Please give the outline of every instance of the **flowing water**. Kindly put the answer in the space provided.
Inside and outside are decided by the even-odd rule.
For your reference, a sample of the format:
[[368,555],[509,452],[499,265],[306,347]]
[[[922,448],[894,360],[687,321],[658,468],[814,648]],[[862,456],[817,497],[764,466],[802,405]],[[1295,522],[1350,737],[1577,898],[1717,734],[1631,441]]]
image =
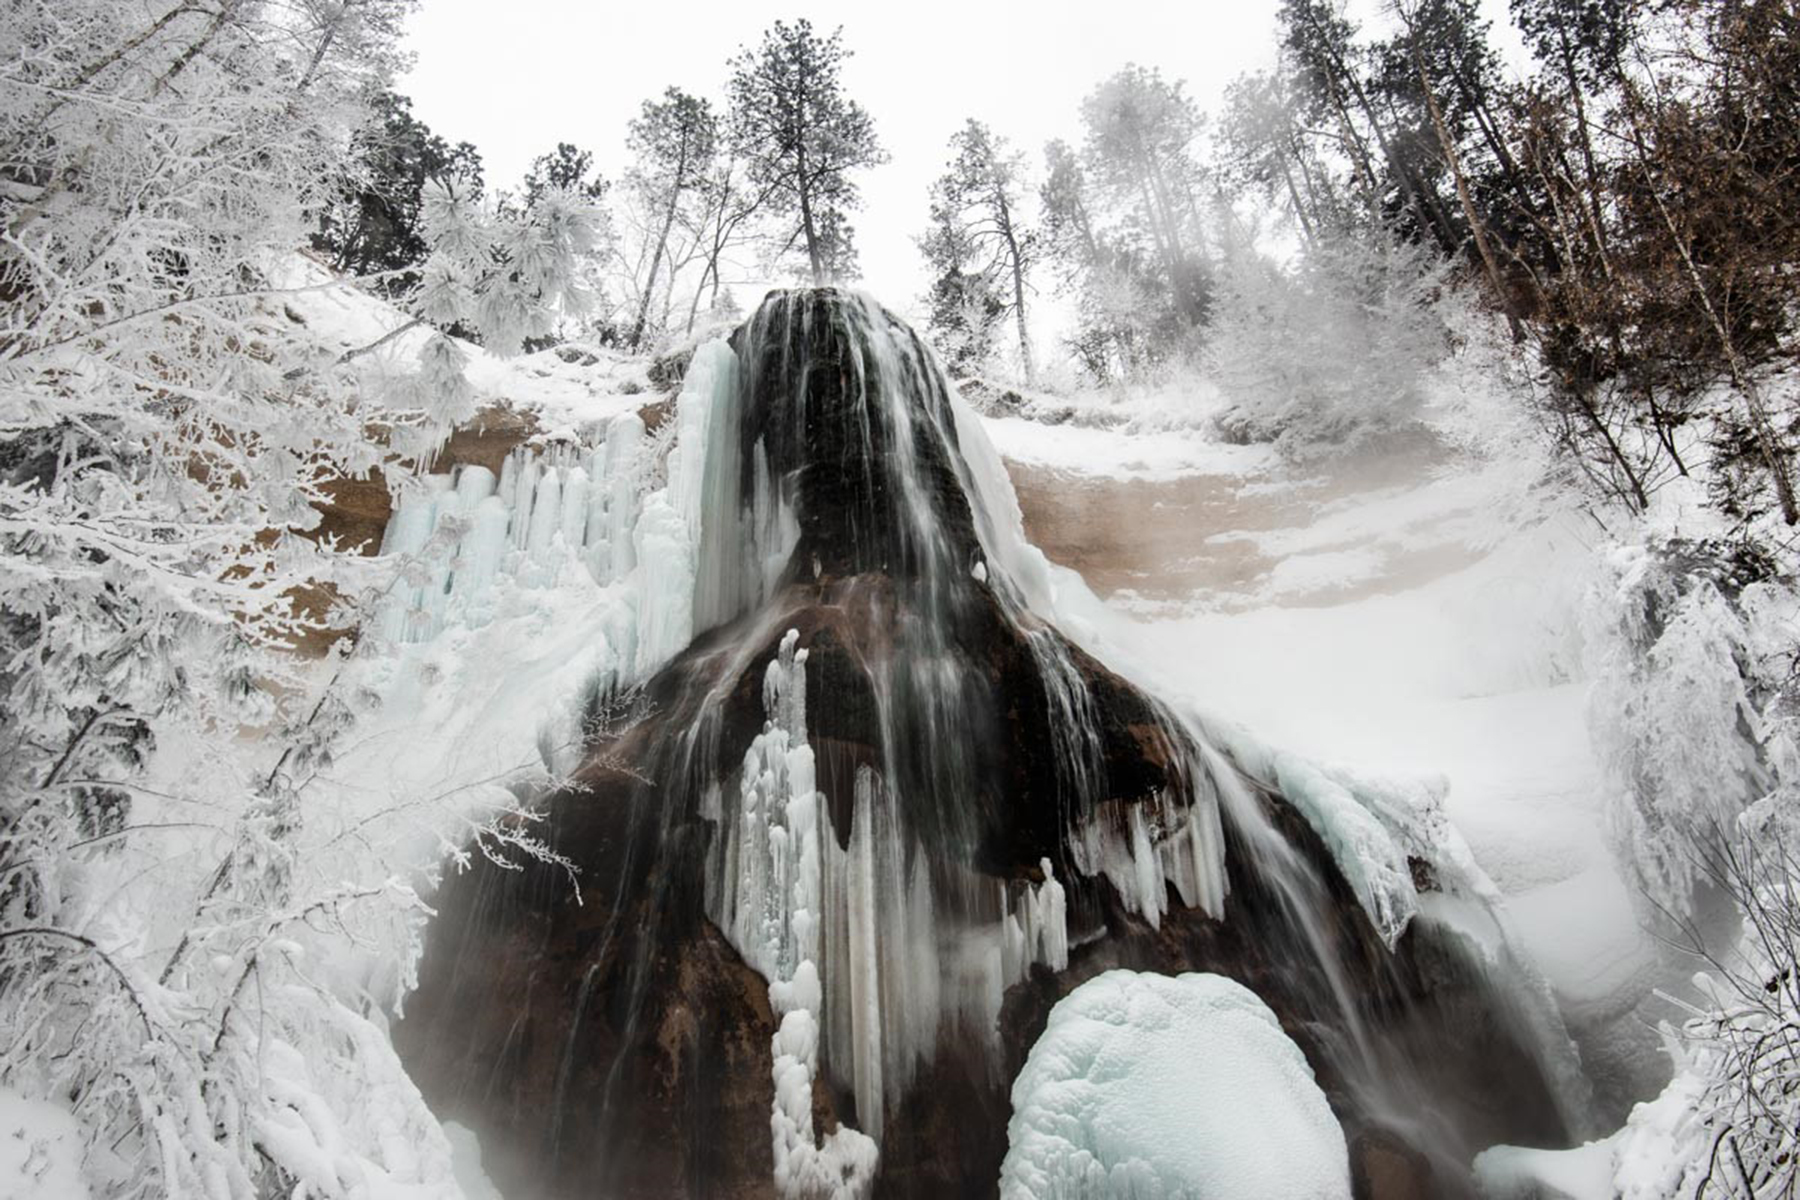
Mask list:
[[[561,971],[548,1121],[553,1174],[578,1130],[617,1155],[647,1047],[668,1042],[672,958],[690,958],[699,913],[766,982],[774,1032],[765,1084],[775,1183],[783,1195],[863,1194],[877,1184],[925,1073],[941,1081],[951,1046],[977,1093],[1004,1095],[1008,1065],[1002,1015],[1151,946],[1177,969],[1244,971],[1309,1054],[1348,1126],[1383,1131],[1434,1160],[1446,1195],[1458,1191],[1468,1158],[1495,1131],[1565,1134],[1579,1107],[1554,1012],[1514,975],[1503,934],[1444,914],[1485,911],[1483,893],[1456,862],[1430,863],[1381,802],[1350,789],[1291,796],[1236,743],[1146,697],[1084,650],[1086,589],[1026,542],[1012,485],[991,445],[915,333],[865,296],[832,291],[774,292],[734,339],[695,356],[660,488],[640,456],[645,431],[630,418],[583,460],[521,462],[504,481],[465,479],[428,497],[434,511],[397,515],[389,542],[423,543],[439,513],[471,513],[482,540],[388,618],[392,631],[438,628],[502,571],[582,562],[626,614],[599,622],[618,645],[595,694],[644,688],[639,724],[604,749],[639,746],[641,783],[550,804],[557,837],[602,821],[605,870],[577,954],[538,952],[531,969]],[[550,898],[494,899],[519,883],[490,872],[428,954],[423,997],[453,1011],[462,973],[442,966],[490,937],[557,942],[566,915]],[[1526,1096],[1566,1111],[1477,1129],[1453,1091],[1483,1076],[1454,1020],[1472,996],[1490,1014]],[[494,1067],[480,1088],[446,1068],[451,1107],[495,1110]],[[963,1194],[992,1194],[993,1174],[961,1181]],[[1462,996],[1460,1009],[1435,1004],[1440,983]],[[831,1128],[818,1127],[821,1095],[833,1096]],[[623,1181],[600,1194],[653,1194]]]

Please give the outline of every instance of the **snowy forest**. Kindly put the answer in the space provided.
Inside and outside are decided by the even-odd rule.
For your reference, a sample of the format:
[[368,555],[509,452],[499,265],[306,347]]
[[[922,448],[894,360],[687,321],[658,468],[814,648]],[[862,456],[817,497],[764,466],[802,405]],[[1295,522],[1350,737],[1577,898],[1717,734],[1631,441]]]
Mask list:
[[[857,94],[858,66],[903,54],[843,16],[726,19],[735,52],[711,63],[622,28],[608,51],[684,79],[592,119],[617,145],[548,133],[517,178],[409,94],[420,0],[0,0],[0,1200],[636,1200],[646,1198],[1149,1200],[1753,1200],[1800,1196],[1800,12],[1796,0],[1260,0],[1272,41],[1228,81],[1170,72],[1168,46],[1091,64],[1047,141],[961,102],[962,73],[914,66],[961,113],[904,212],[869,197],[916,114]],[[883,295],[861,264],[901,243],[920,287]],[[1033,65],[1000,54],[985,69],[1024,85]]]

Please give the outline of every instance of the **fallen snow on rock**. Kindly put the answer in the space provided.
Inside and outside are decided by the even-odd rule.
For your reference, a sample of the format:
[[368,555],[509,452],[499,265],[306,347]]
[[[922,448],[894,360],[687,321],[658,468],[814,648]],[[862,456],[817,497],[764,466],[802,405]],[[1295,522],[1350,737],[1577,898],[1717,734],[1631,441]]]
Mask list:
[[1057,1004],[1013,1087],[1009,1147],[1001,1172],[1001,1200],[1347,1200],[1351,1193],[1345,1138],[1299,1048],[1282,1031],[1273,1013],[1247,988],[1221,976],[1195,973],[1173,977],[1114,970],[1086,982]]
[[1507,1146],[1494,1147],[1477,1156],[1473,1167],[1482,1200],[1614,1200],[1614,1138],[1563,1150],[1547,1150]]

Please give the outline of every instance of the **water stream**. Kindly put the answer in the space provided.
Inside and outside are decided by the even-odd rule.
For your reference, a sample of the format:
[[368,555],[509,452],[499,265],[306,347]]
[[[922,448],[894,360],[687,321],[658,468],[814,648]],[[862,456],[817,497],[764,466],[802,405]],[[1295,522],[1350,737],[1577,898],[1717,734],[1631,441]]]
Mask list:
[[[460,936],[436,935],[422,979],[426,1030],[480,986],[443,962],[500,939],[533,970],[563,973],[540,1019],[555,1049],[547,1121],[555,1196],[575,1139],[589,1155],[624,1153],[652,1061],[700,1070],[667,1048],[683,969],[709,925],[766,982],[771,1022],[764,1111],[777,1191],[784,1196],[865,1195],[941,1168],[888,1162],[925,1095],[978,1097],[967,1120],[990,1122],[1017,1050],[1002,1022],[1111,964],[1134,961],[1247,975],[1313,1060],[1348,1127],[1382,1130],[1432,1160],[1450,1195],[1485,1137],[1537,1130],[1564,1137],[1580,1106],[1554,1010],[1510,973],[1503,929],[1450,916],[1485,912],[1486,897],[1464,862],[1435,860],[1390,803],[1349,786],[1297,785],[1203,721],[1174,713],[1100,663],[1080,613],[1093,597],[1026,542],[1011,485],[992,447],[917,335],[866,296],[830,290],[774,292],[734,338],[695,355],[666,464],[645,464],[642,424],[619,421],[584,459],[522,459],[503,481],[461,478],[394,519],[392,547],[423,545],[441,515],[473,513],[476,538],[386,619],[392,635],[430,636],[506,574],[584,566],[618,607],[595,624],[615,644],[595,693],[643,692],[639,723],[604,749],[638,755],[639,784],[588,767],[588,795],[550,801],[559,849],[594,862],[593,907],[579,915],[493,871],[464,885],[476,899],[446,909]],[[499,1085],[478,1017],[422,1076],[456,1108],[529,1141],[518,1097],[533,1087],[523,1066]],[[1452,1090],[1504,1069],[1557,1112],[1476,1129]],[[1519,1062],[1450,1064],[1474,1045],[1451,1021],[1482,1007]],[[992,1156],[993,1131],[968,1133],[966,1157]],[[623,1172],[601,1194],[655,1194]],[[992,1194],[993,1174],[961,1181],[963,1194]],[[1446,981],[1461,1007],[1434,1008],[1433,988]],[[693,1151],[672,1171],[715,1171]],[[692,1095],[670,1112],[712,1111]]]

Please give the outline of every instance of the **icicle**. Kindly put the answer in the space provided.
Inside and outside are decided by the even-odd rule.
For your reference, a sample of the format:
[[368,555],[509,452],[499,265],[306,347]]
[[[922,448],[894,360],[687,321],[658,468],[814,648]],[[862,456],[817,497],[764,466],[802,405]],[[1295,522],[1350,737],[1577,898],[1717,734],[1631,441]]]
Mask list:
[[[742,768],[738,810],[724,855],[725,879],[714,918],[746,960],[769,980],[770,1001],[782,1019],[772,1047],[774,1096],[771,1121],[777,1192],[786,1198],[862,1197],[873,1184],[881,1108],[879,1068],[867,1074],[875,1091],[869,1100],[858,1092],[858,1113],[869,1133],[843,1126],[819,1141],[812,1120],[813,1081],[817,1072],[826,996],[822,965],[836,972],[822,951],[821,918],[832,910],[826,905],[821,841],[831,835],[816,784],[812,750],[805,740],[805,651],[798,649],[798,631],[789,630],[765,673],[763,695],[767,723],[746,752]],[[873,906],[864,905],[850,920],[867,929],[849,965],[854,993],[878,1013]],[[873,847],[864,821],[859,895],[872,895]],[[860,1028],[864,1045],[879,1063],[879,1024]]]
[[571,466],[565,470],[561,508],[559,516],[559,533],[563,544],[569,551],[578,551],[585,543],[588,508],[589,476],[581,466]]

